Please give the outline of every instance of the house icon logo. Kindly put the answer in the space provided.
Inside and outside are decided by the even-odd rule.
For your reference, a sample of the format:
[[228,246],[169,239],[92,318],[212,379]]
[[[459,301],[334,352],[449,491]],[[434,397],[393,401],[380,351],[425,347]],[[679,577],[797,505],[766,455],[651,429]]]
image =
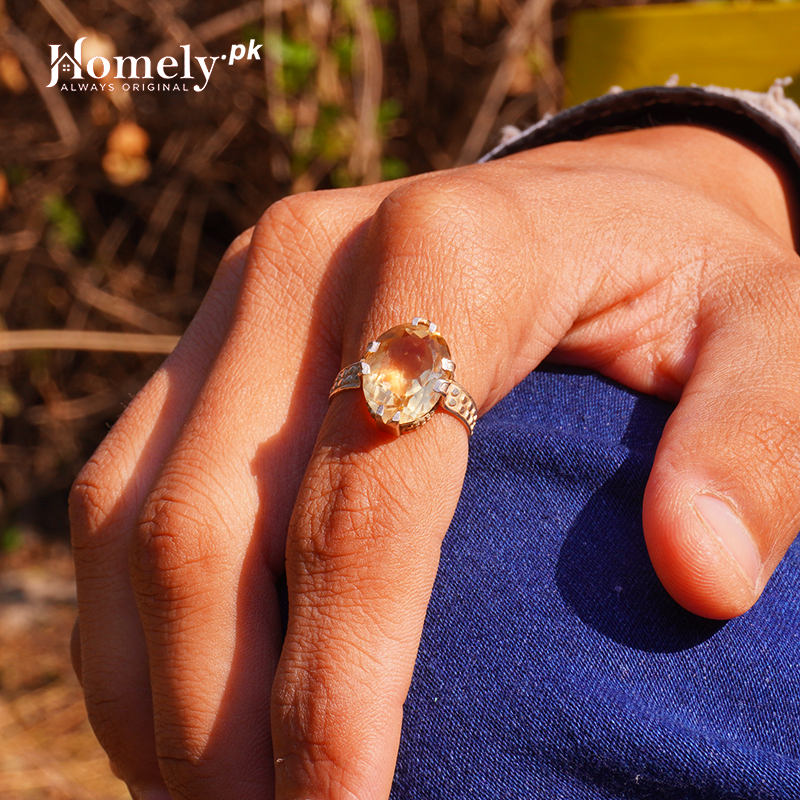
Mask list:
[[[124,92],[131,90],[163,91],[189,91],[184,81],[194,81],[193,91],[198,92],[205,90],[217,61],[231,66],[238,61],[261,60],[260,49],[264,44],[251,39],[248,45],[241,43],[232,44],[230,54],[191,56],[191,45],[179,45],[182,56],[166,55],[155,62],[148,56],[91,55],[94,48],[89,47],[85,60],[82,49],[87,37],[83,36],[75,42],[72,54],[66,51],[62,52],[61,45],[49,45],[51,53],[50,82],[46,88],[52,88],[61,82],[59,91],[97,91],[99,85],[102,90],[114,91],[116,81],[131,81],[119,84]],[[204,80],[202,86],[192,73],[193,67],[199,68]],[[93,80],[84,81],[84,71]],[[78,85],[67,81],[82,81]],[[96,83],[108,78],[107,83]]]
[[82,37],[75,42],[73,56],[66,52],[60,53],[60,45],[50,45],[51,53],[51,80],[47,88],[53,87],[58,81],[60,77],[71,80],[83,80],[83,75],[81,65],[82,49],[82,45],[86,37]]

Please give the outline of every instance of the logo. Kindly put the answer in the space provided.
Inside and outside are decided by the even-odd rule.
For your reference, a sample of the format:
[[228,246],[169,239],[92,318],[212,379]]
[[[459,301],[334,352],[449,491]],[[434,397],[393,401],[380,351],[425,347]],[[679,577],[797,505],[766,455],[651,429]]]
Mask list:
[[[61,45],[50,45],[51,55],[51,79],[46,88],[54,87],[60,78],[71,81],[84,80],[84,71],[92,78],[98,81],[105,79],[120,81],[151,81],[161,79],[165,81],[195,81],[194,92],[201,92],[206,88],[217,61],[227,62],[229,66],[240,60],[261,60],[259,51],[262,46],[251,39],[248,46],[241,44],[232,44],[230,53],[219,56],[192,56],[190,45],[181,45],[182,55],[180,59],[173,56],[164,56],[154,64],[149,56],[115,56],[108,58],[96,54],[84,62],[82,50],[85,36],[75,42],[72,54],[61,52]],[[169,84],[151,84],[142,84],[142,89],[166,88]],[[196,65],[199,69],[203,83],[199,86],[192,70]],[[127,91],[132,86],[123,83],[122,88]],[[70,90],[63,83],[60,90]],[[139,84],[132,84],[133,89],[139,89]],[[107,87],[113,91],[113,84],[109,83]],[[175,89],[181,88],[175,83]]]

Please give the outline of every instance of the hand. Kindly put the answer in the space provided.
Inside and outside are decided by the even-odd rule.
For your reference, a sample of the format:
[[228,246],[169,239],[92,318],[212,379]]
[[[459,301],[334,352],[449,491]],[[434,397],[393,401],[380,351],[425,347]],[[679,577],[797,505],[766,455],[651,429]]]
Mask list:
[[[424,427],[399,439],[374,427],[356,390],[326,399],[337,370],[360,357],[368,340],[417,314],[435,320],[451,346],[459,379],[485,412],[545,357],[594,368],[636,389],[680,402],[662,438],[645,499],[644,526],[653,563],[669,592],[692,612],[719,618],[741,614],[754,602],[800,526],[798,391],[800,384],[800,260],[793,250],[788,202],[776,168],[737,141],[704,129],[674,126],[553,145],[487,164],[377,186],[296,196],[276,204],[227,253],[202,308],[179,345],[124,414],[76,481],[71,504],[80,611],[76,658],[96,734],[136,797],[159,797],[158,790],[189,800],[272,797],[284,800],[388,797],[402,713],[442,540],[457,502],[467,459],[467,434],[457,418],[438,412]],[[276,585],[286,571],[291,612],[283,645]]]

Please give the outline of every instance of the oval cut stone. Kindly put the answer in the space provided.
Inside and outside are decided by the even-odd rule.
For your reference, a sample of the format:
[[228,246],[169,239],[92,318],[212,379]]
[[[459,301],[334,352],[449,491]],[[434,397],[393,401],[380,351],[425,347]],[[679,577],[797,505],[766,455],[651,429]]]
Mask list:
[[433,390],[438,380],[452,378],[452,369],[445,369],[441,363],[444,358],[450,365],[450,351],[443,337],[429,329],[426,324],[401,324],[390,329],[379,337],[377,350],[364,356],[363,361],[369,366],[369,372],[362,376],[363,392],[372,415],[388,425],[406,425],[420,421],[432,412],[441,395]]

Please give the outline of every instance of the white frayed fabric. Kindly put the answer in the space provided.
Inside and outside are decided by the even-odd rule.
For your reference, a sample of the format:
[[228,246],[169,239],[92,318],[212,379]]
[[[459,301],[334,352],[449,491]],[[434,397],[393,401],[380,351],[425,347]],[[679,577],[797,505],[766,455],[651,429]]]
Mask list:
[[718,94],[730,97],[735,97],[758,109],[782,125],[800,146],[800,108],[792,99],[785,96],[784,88],[792,83],[792,78],[786,77],[775,80],[769,90],[765,94],[748,90],[730,89],[715,86],[699,87],[712,94]]
[[517,138],[522,132],[520,128],[512,125],[506,125],[501,129],[500,134],[499,145],[503,145]]

